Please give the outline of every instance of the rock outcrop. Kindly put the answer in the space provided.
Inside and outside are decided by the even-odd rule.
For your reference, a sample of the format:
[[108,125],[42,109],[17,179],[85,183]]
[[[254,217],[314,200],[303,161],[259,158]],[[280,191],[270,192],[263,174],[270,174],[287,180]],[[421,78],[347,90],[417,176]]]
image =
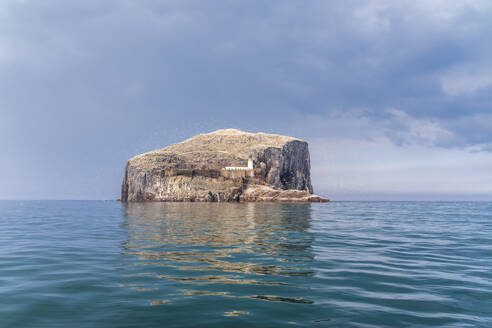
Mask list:
[[[305,141],[291,137],[261,133],[249,133],[233,129],[226,129],[196,136],[177,144],[161,149],[135,156],[127,162],[125,176],[122,184],[121,201],[208,201],[212,202],[235,201],[284,201],[307,202],[323,202],[328,200],[314,195],[310,177],[310,159],[308,145]],[[230,171],[223,169],[227,166],[247,166],[247,158],[252,155],[254,170]]]

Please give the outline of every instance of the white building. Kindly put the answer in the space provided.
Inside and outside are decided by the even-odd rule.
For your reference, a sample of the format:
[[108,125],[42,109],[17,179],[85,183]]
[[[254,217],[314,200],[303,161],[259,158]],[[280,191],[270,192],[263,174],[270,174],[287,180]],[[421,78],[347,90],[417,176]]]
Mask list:
[[253,162],[251,154],[248,158],[248,165],[247,167],[243,167],[229,166],[225,167],[226,170],[253,170]]

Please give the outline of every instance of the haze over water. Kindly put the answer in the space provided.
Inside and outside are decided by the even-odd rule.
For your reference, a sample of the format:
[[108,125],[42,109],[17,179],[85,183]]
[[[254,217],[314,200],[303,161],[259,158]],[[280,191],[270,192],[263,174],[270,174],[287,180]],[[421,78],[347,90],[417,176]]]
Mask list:
[[492,327],[492,202],[336,202],[328,204],[272,204],[250,203],[227,204],[213,203],[129,203],[90,201],[0,201],[0,327],[153,327],[157,326],[176,327],[405,327]]

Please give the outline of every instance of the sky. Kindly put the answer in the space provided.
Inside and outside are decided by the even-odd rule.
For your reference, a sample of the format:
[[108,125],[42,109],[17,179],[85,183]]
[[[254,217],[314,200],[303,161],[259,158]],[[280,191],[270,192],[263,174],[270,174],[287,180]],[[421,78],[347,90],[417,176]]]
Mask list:
[[138,154],[175,143],[197,134],[227,128],[291,135],[309,141],[314,192],[335,200],[492,200],[492,2],[488,0],[378,1],[294,1],[80,0],[1,0],[0,8],[0,199],[118,199],[126,160]]

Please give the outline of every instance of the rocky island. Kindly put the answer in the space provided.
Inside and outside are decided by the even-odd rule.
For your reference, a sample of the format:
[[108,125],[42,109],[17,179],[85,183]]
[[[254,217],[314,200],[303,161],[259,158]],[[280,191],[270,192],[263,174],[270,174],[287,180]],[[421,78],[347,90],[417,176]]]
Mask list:
[[205,134],[200,134],[182,142],[168,147],[139,155],[128,160],[122,185],[121,201],[184,201],[197,202],[270,201],[293,202],[329,202],[327,199],[314,195],[310,175],[310,158],[307,142],[292,137],[261,133],[249,133],[234,129],[224,129]]

